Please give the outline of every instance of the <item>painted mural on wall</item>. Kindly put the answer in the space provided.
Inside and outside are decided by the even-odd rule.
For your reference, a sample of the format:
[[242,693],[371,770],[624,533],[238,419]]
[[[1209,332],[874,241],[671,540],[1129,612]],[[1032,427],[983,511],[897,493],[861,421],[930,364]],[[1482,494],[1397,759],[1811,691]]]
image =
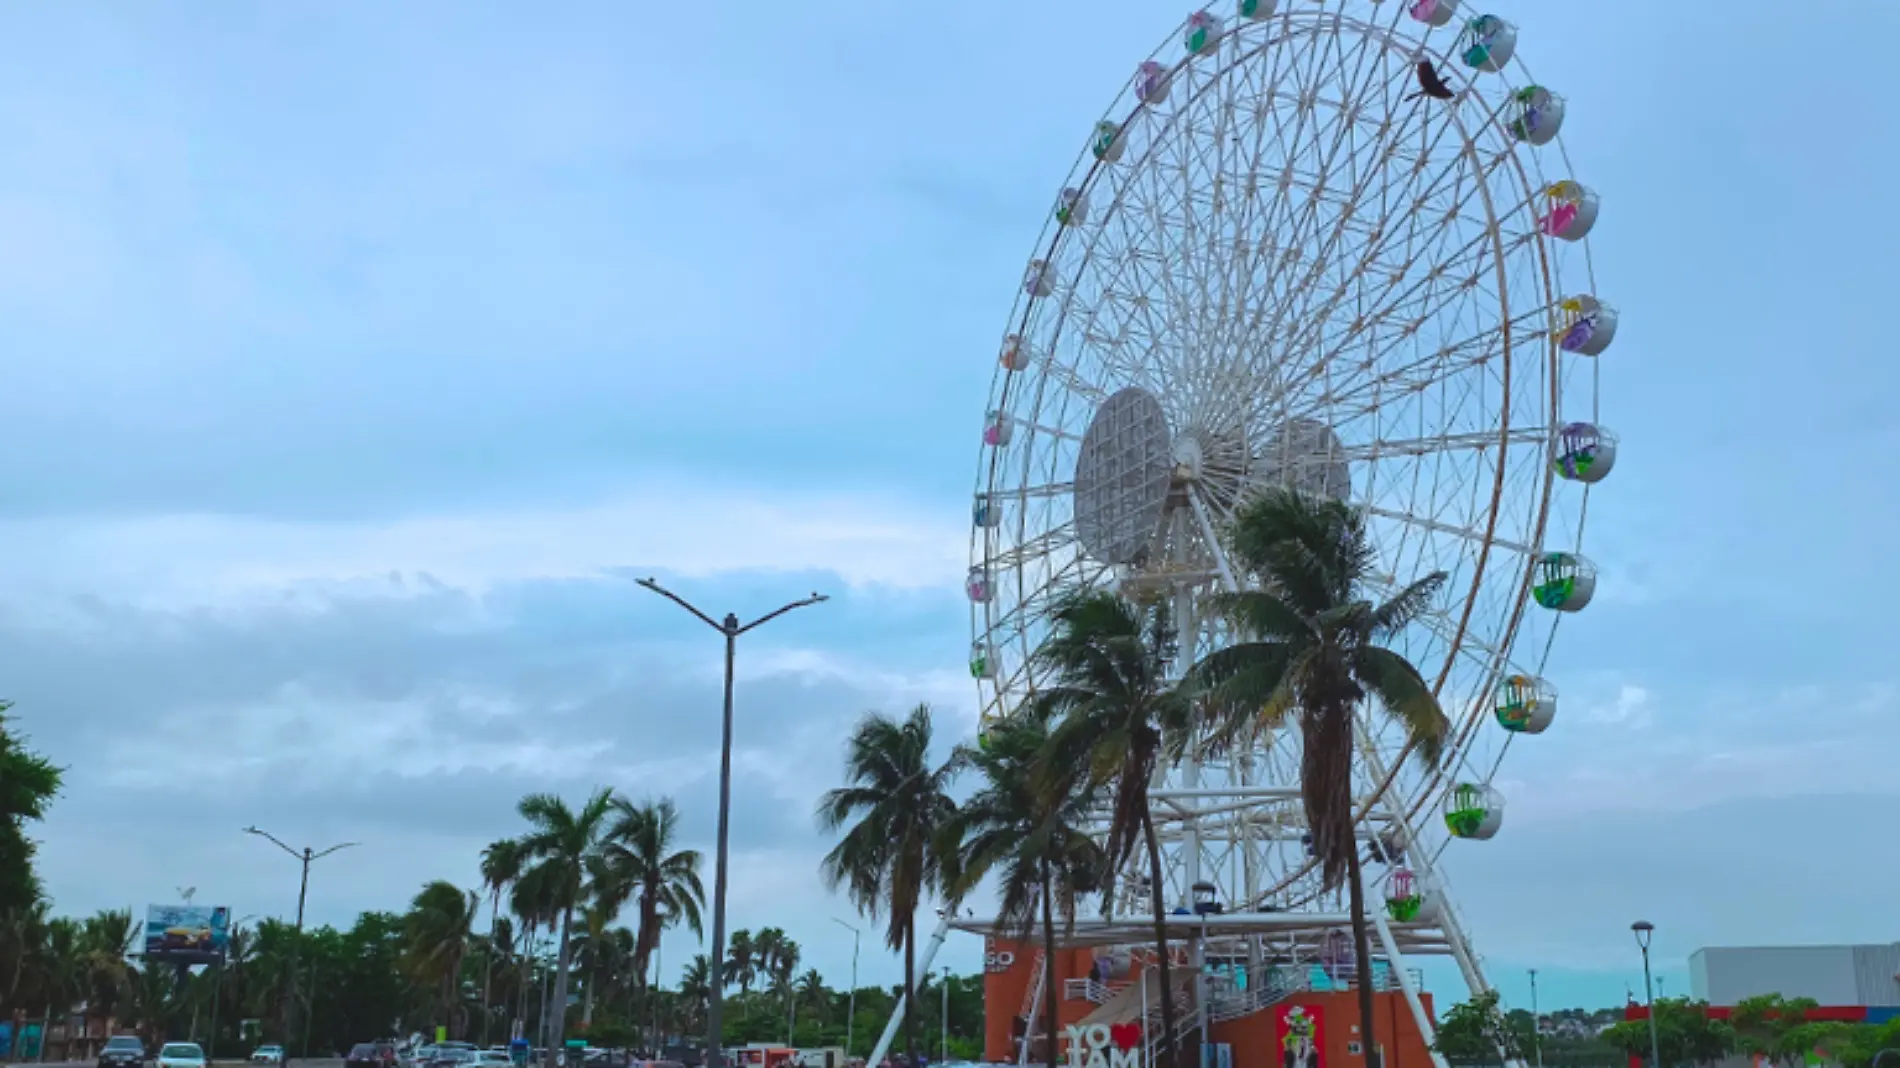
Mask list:
[[1281,1068],[1324,1068],[1325,1062],[1322,1029],[1322,1015],[1319,1005],[1283,1004],[1275,1009],[1276,1036],[1281,1054]]
[[1142,1027],[1138,1020],[1110,1025],[1067,1026],[1063,1030],[1068,1064],[1073,1068],[1145,1068]]

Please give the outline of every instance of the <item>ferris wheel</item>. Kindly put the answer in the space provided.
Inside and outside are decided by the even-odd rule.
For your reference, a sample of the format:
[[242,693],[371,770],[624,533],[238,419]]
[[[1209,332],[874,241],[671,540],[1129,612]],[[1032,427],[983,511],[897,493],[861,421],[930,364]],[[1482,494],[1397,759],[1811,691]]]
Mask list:
[[[1617,334],[1617,312],[1599,297],[1587,246],[1600,204],[1558,139],[1568,104],[1523,66],[1516,25],[1465,0],[1241,0],[1234,8],[1196,12],[1144,62],[1095,128],[1053,203],[1008,318],[981,437],[967,592],[974,608],[971,660],[986,725],[1044,685],[1032,654],[1049,630],[1048,610],[1067,593],[1089,587],[1174,606],[1180,670],[1227,639],[1206,598],[1244,583],[1223,552],[1223,530],[1253,493],[1288,483],[1362,508],[1378,552],[1376,584],[1396,589],[1434,570],[1449,573],[1438,604],[1394,644],[1431,682],[1453,723],[1443,766],[1431,771],[1406,758],[1404,734],[1374,710],[1361,716],[1355,795],[1369,877],[1383,882],[1380,940],[1395,971],[1406,953],[1451,953],[1475,992],[1486,985],[1438,863],[1449,844],[1508,833],[1498,771],[1511,746],[1548,744],[1558,689],[1543,673],[1559,621],[1591,603],[1597,574],[1580,547],[1588,493],[1615,465],[1616,437],[1598,418],[1598,366]],[[1339,901],[1322,891],[1302,825],[1299,731],[1283,729],[1217,761],[1184,761],[1152,786],[1174,904],[1211,885],[1231,912],[1279,915],[1293,943],[1320,944]]]

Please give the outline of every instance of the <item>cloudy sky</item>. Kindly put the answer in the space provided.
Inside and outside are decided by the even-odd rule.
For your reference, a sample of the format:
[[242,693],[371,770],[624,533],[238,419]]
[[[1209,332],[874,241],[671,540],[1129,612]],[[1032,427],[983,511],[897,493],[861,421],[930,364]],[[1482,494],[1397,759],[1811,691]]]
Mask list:
[[[478,3],[135,5],[76,2],[0,10],[0,380],[8,425],[0,460],[0,687],[38,746],[69,768],[68,789],[44,829],[43,872],[62,910],[168,901],[184,886],[245,916],[294,909],[296,866],[238,828],[254,822],[295,843],[363,842],[313,872],[310,912],[318,923],[400,906],[432,877],[472,885],[478,848],[517,829],[512,803],[530,789],[579,796],[596,783],[680,800],[693,841],[709,845],[716,790],[718,640],[630,579],[654,573],[712,608],[751,615],[818,588],[835,598],[747,638],[741,661],[732,924],[785,926],[829,976],[848,974],[851,944],[817,878],[812,799],[836,777],[839,735],[863,710],[933,702],[953,735],[974,726],[961,580],[976,434],[1001,325],[1032,241],[1087,126],[1182,12],[1144,2],[704,5]],[[1508,830],[1447,854],[1462,905],[1497,982],[1519,1004],[1534,966],[1544,1004],[1612,1004],[1641,973],[1626,925],[1649,917],[1672,990],[1697,945],[1891,939],[1900,853],[1877,844],[1899,802],[1897,691],[1880,591],[1896,518],[1884,455],[1899,448],[1886,264],[1900,230],[1875,193],[1891,185],[1887,58],[1900,10],[1837,1],[1792,19],[1783,3],[1607,0],[1587,12],[1511,3],[1538,75],[1570,96],[1566,141],[1606,198],[1592,251],[1627,328],[1604,365],[1606,419],[1625,441],[1616,476],[1592,502],[1590,543],[1621,590],[1564,630],[1552,669],[1567,702],[1559,728],[1512,753]],[[981,947],[959,938],[944,959],[974,969]],[[866,979],[893,980],[892,958],[867,951]],[[667,970],[694,950],[670,938]]]

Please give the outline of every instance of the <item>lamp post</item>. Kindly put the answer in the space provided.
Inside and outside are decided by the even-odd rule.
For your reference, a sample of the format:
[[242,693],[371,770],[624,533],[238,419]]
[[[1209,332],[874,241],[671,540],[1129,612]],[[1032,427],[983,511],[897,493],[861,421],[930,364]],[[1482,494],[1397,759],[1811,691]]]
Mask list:
[[833,922],[849,930],[853,935],[853,952],[851,978],[851,988],[848,1000],[847,1033],[845,1040],[845,1055],[848,1060],[851,1055],[851,1045],[854,1032],[855,1005],[858,976],[859,953],[861,932],[857,927],[833,916]]
[[943,1064],[949,1064],[948,1051],[948,1019],[951,970],[947,967],[942,970],[941,981],[940,1034],[941,1059]]
[[734,663],[737,637],[796,608],[822,603],[829,598],[814,592],[809,597],[786,604],[744,625],[730,612],[720,622],[649,577],[637,580],[637,584],[674,602],[725,637],[724,697],[720,773],[720,789],[716,838],[716,862],[712,950],[709,956],[709,980],[707,1068],[724,1068],[722,1041],[723,964],[727,891],[733,721]]
[[1534,1047],[1537,1068],[1543,1068],[1543,1061],[1541,1047],[1541,1016],[1539,1015],[1536,983],[1537,969],[1529,969],[1529,974],[1534,1033]]
[[1659,1036],[1649,953],[1654,927],[1650,922],[1639,920],[1630,926],[1642,953],[1652,1052],[1651,1068],[1663,1068],[1660,1057]]
[[244,833],[264,838],[300,862],[301,870],[295,933],[291,948],[289,973],[291,988],[284,1010],[285,1018],[285,1043],[289,1043],[294,1030],[292,1016],[298,996],[298,980],[297,967],[307,896],[309,870],[312,863],[339,851],[361,844],[354,842],[342,842],[317,852],[307,846],[300,850],[293,848],[269,833],[254,826],[243,827]]

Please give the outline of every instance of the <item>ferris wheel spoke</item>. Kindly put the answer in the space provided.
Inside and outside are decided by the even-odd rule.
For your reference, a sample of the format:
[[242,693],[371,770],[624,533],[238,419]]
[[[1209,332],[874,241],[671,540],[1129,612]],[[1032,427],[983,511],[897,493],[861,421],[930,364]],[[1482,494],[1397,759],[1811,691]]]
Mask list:
[[1540,551],[1535,547],[1514,542],[1494,536],[1488,536],[1484,531],[1429,519],[1397,510],[1367,505],[1362,505],[1363,510],[1372,515],[1417,527],[1430,532],[1451,535],[1473,544],[1488,545],[1513,551],[1527,557],[1537,556]]

